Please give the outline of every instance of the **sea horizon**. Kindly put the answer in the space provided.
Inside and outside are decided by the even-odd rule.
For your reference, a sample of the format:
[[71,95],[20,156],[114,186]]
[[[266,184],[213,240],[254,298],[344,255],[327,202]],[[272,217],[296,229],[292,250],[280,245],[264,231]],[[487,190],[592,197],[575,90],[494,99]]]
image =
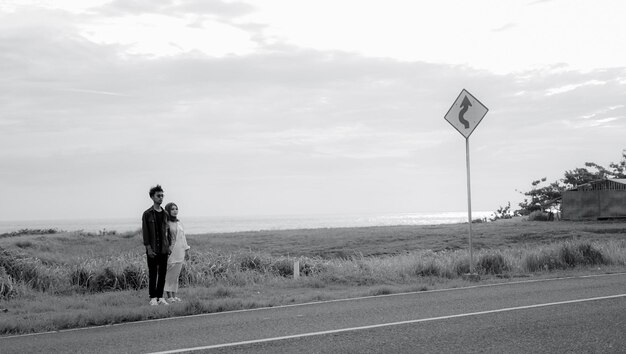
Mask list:
[[[309,229],[348,227],[415,225],[430,225],[460,223],[467,222],[467,211],[454,212],[436,212],[333,214],[303,215],[240,216],[187,217],[181,219],[187,234],[221,233],[272,230]],[[0,221],[0,234],[13,232],[25,229],[55,229],[59,231],[80,231],[96,233],[104,231],[114,231],[119,233],[139,230],[141,226],[140,218],[110,218],[108,219],[36,220],[8,221]],[[472,211],[472,219],[480,219],[492,217],[493,212],[485,211]]]

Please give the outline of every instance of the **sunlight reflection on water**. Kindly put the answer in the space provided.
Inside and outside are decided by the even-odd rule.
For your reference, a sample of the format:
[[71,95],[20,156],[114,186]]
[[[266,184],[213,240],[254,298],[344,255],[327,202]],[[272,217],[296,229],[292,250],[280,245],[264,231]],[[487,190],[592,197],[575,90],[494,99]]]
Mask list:
[[[188,234],[267,230],[306,229],[340,227],[358,227],[404,225],[431,225],[467,222],[467,212],[422,212],[418,213],[372,214],[337,214],[302,216],[261,216],[239,217],[190,217],[181,219]],[[124,232],[137,230],[141,228],[140,219],[132,218],[122,219],[76,220],[46,220],[24,221],[0,221],[0,234],[25,229],[54,229],[68,231],[74,231],[81,230],[89,232],[98,232],[104,230]],[[489,218],[493,212],[479,211],[471,213],[473,219]]]

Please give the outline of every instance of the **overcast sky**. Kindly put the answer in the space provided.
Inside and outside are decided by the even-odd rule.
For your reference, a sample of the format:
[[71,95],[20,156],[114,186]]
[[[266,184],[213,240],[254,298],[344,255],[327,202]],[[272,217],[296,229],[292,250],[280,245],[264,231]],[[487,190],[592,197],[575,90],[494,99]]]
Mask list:
[[182,216],[228,216],[329,213],[380,213],[467,210],[465,140],[443,117],[464,87],[490,109],[470,138],[472,210],[492,211],[510,201],[516,206],[534,178],[554,179],[590,160],[604,165],[619,160],[626,145],[626,2],[616,1],[473,1],[205,0],[18,0],[0,1],[0,220],[137,217],[151,204],[147,189],[158,183],[164,186],[167,201],[178,202]]

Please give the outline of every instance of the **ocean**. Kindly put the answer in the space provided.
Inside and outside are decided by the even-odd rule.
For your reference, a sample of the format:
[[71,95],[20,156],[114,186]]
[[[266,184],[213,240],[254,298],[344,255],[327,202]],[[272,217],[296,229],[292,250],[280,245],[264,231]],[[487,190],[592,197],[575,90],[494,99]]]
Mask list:
[[[429,225],[446,224],[467,222],[467,212],[419,212],[415,213],[375,214],[336,214],[301,216],[303,215],[231,217],[190,217],[181,219],[187,234],[219,233],[248,231],[271,230],[304,229],[347,227],[387,226],[400,225]],[[134,231],[141,228],[141,218],[119,218],[121,219],[45,220],[13,221],[0,221],[0,234],[26,229],[56,229],[60,231],[71,231],[100,232],[104,230],[120,232]],[[490,218],[494,212],[479,211],[472,211],[472,219]]]

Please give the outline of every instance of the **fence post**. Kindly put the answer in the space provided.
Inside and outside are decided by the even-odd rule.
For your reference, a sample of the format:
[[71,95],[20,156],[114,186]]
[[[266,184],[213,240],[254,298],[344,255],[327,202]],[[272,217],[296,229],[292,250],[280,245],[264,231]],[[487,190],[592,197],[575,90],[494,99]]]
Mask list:
[[293,273],[294,279],[299,279],[300,275],[299,262],[299,260],[295,260],[294,262]]

